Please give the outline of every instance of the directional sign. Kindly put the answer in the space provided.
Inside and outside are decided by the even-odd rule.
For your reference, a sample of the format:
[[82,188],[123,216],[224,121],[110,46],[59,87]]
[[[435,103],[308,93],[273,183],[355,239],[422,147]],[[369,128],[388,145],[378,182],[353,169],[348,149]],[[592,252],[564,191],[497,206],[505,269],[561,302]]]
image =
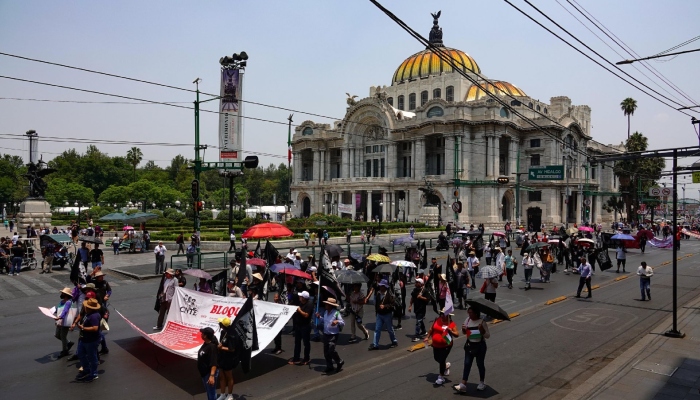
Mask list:
[[550,166],[533,166],[529,168],[529,172],[528,177],[529,180],[564,180],[564,165],[552,165]]

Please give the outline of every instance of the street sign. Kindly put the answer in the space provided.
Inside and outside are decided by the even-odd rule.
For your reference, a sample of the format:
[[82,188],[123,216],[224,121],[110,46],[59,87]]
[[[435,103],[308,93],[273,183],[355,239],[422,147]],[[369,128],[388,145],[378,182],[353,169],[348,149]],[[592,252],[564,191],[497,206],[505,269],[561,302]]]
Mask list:
[[672,192],[671,188],[662,188],[661,191],[661,195],[664,196],[670,196]]
[[586,206],[590,206],[591,205],[591,201],[590,199],[586,199],[585,198],[584,203]]
[[457,201],[452,203],[452,210],[456,213],[461,213],[462,209],[462,203],[459,201]]
[[652,186],[649,190],[649,194],[650,196],[654,196],[656,197],[661,196],[661,188],[657,186],[653,187]]
[[195,179],[195,180],[192,181],[191,186],[191,192],[192,197],[194,200],[198,199],[199,195],[199,181]]
[[529,180],[564,180],[564,165],[552,165],[550,166],[533,166],[529,168],[529,172],[528,177]]
[[692,173],[692,183],[700,183],[700,171],[697,171]]

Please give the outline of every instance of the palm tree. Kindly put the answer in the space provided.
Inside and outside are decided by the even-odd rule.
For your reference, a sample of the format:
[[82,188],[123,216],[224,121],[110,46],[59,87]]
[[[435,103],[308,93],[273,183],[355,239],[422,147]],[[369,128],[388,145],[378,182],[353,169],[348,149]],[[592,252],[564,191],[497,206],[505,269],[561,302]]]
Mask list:
[[634,113],[637,108],[637,101],[632,98],[628,97],[620,103],[621,109],[623,111],[624,115],[628,117],[628,140],[630,137],[630,118]]
[[143,158],[143,155],[141,151],[138,147],[132,147],[127,153],[126,159],[128,163],[130,163],[133,167],[133,180],[135,183],[135,172],[136,168]]

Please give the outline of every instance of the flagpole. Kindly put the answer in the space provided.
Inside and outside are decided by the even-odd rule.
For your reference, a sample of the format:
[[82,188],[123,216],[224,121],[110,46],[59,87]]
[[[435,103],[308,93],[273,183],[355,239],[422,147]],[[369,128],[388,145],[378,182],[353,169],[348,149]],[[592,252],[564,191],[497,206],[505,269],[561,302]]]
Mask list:
[[288,209],[287,208],[288,217],[291,213],[291,209],[292,199],[291,192],[292,176],[291,165],[292,153],[291,130],[291,126],[293,114],[290,114],[288,118],[288,199],[287,203]]
[[324,250],[324,245],[320,244],[319,260],[317,268],[318,274],[318,281],[319,283],[317,289],[317,294],[316,298],[317,302],[316,307],[317,312],[320,312],[320,308],[321,286],[321,273],[324,272],[318,269],[323,268],[323,259],[325,251]]

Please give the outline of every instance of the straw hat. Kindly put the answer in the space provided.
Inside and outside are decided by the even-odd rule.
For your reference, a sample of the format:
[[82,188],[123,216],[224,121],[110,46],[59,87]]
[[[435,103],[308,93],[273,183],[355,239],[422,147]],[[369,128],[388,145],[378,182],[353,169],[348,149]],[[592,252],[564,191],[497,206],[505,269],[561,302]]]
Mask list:
[[327,298],[329,299],[325,301],[322,303],[329,305],[334,306],[332,307],[337,307],[338,305],[338,304],[335,298]]
[[252,274],[253,278],[263,281],[261,280],[263,279],[261,274],[259,273],[254,273]]
[[72,290],[70,288],[66,287],[60,291],[61,294],[65,294],[69,296],[72,296]]
[[475,251],[471,251],[470,250],[469,255],[475,255]]
[[94,276],[96,278],[101,276],[105,276],[105,275],[101,270],[97,272],[96,272]]
[[165,272],[166,274],[173,275],[175,274],[175,272],[172,268],[168,268]]
[[98,310],[100,309],[100,305],[98,301],[95,299],[88,299],[83,302],[83,307],[90,310]]

